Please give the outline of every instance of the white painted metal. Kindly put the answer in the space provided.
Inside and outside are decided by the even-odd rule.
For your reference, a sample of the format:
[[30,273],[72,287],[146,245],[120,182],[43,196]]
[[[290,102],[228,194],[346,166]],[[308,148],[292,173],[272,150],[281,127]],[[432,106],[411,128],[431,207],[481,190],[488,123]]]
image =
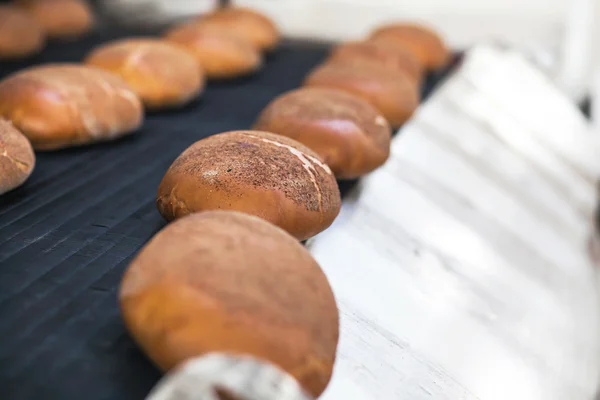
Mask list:
[[470,52],[463,67],[434,96],[393,142],[392,156],[385,166],[364,179],[344,207],[335,225],[312,241],[309,247],[329,277],[340,306],[342,331],[336,374],[323,399],[388,399],[573,400],[593,398],[600,375],[599,354],[598,306],[594,271],[588,258],[587,242],[595,199],[596,145],[581,114],[544,78],[515,53],[484,46]]

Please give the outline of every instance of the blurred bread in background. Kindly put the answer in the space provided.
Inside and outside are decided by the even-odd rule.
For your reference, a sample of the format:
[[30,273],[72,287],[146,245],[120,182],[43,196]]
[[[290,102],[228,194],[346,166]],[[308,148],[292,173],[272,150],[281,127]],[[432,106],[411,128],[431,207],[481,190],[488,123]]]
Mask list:
[[41,51],[45,44],[46,37],[41,25],[27,12],[11,5],[0,5],[0,59],[4,60],[9,59],[18,59],[30,56]]
[[177,25],[166,32],[164,38],[168,41],[185,49],[194,56],[208,79],[228,79],[248,75],[258,70],[262,64],[262,57],[258,50],[249,43],[237,37],[222,29],[211,26],[205,26],[192,21],[181,25]]
[[309,74],[304,83],[305,86],[337,89],[353,94],[366,100],[378,109],[394,129],[403,125],[412,115],[419,104],[419,90],[417,84],[404,72],[392,71],[386,68],[375,65],[358,65],[335,63],[326,63],[316,68]]
[[384,42],[370,41],[356,41],[342,44],[334,48],[329,58],[329,63],[338,62],[348,64],[380,65],[395,71],[401,71],[406,73],[418,83],[421,81],[424,72],[422,66],[412,53],[398,46],[390,45]]
[[391,48],[398,48],[399,50],[408,52],[418,61],[422,68],[431,71],[445,67],[448,63],[450,59],[450,51],[445,44],[441,36],[426,26],[412,23],[405,23],[403,24],[394,24],[386,25],[376,29],[370,37],[370,41],[377,43],[385,43]]
[[70,38],[80,36],[88,32],[93,28],[94,22],[94,16],[90,5],[84,0],[16,0],[15,4],[25,10],[39,23],[50,38]]
[[269,51],[274,49],[277,45],[280,39],[280,35],[278,29],[270,19],[263,15],[250,9],[233,7],[227,7],[201,17],[198,20],[202,25],[224,30],[241,40],[247,41],[259,51]]
[[85,60],[85,64],[105,70],[120,77],[131,86],[147,108],[152,109],[169,108],[183,105],[192,100],[200,94],[204,87],[204,73],[193,55],[173,44],[159,39],[138,37],[113,41],[102,45],[90,52]]

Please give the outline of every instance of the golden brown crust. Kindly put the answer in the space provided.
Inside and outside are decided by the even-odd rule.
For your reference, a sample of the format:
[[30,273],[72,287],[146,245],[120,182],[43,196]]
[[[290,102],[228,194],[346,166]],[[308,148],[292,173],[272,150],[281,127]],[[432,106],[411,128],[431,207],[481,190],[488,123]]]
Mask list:
[[406,73],[398,71],[392,71],[386,68],[375,65],[365,65],[334,63],[328,63],[315,68],[305,80],[304,85],[312,87],[324,87],[342,90],[360,97],[366,100],[376,107],[385,117],[393,128],[399,127],[410,118],[418,106],[419,102],[419,93],[417,85]]
[[88,32],[93,28],[94,22],[94,17],[92,11],[87,2],[80,0],[17,0],[15,3],[22,7],[30,13],[34,19],[38,22],[49,37],[56,38],[65,38],[78,37]]
[[204,25],[225,30],[239,39],[248,42],[256,49],[260,51],[270,51],[277,47],[280,40],[280,34],[274,23],[268,18],[262,14],[247,8],[237,7],[228,7],[202,17],[197,20]]
[[222,30],[213,28],[196,23],[187,23],[175,27],[166,33],[165,39],[184,48],[192,54],[199,63],[209,79],[223,79],[239,77],[256,72],[262,65],[262,59],[260,53],[249,44]]
[[122,80],[111,74],[98,69],[72,64],[50,64],[26,69],[9,76],[0,82],[0,116],[12,121],[15,126],[28,137],[35,149],[42,150],[49,150],[114,139],[136,130],[141,125],[143,118],[143,110],[140,100]]
[[26,12],[16,7],[8,5],[0,5],[0,59],[17,59],[26,57],[40,52],[44,46],[46,41],[45,35],[40,25]]
[[449,63],[451,54],[440,36],[432,30],[424,26],[411,24],[396,24],[380,27],[371,34],[370,40],[375,42],[384,43],[404,49],[412,53],[424,68],[430,71],[445,67]]
[[23,184],[31,174],[35,165],[35,155],[31,146],[27,138],[23,135],[8,121],[0,118],[0,195],[9,191]]
[[332,173],[316,154],[301,144],[283,136],[257,131],[235,131],[220,134],[198,141],[181,154],[170,167],[160,184],[157,201],[158,209],[165,219],[169,221],[195,212],[218,209],[239,211],[258,216],[282,228],[300,240],[309,238],[329,227],[339,212],[341,204],[339,189]]
[[256,217],[234,212],[214,211],[190,215],[169,225],[148,243],[128,268],[121,284],[119,297],[123,318],[129,331],[148,356],[163,370],[168,370],[193,357],[212,352],[247,354],[273,363],[292,375],[316,397],[323,392],[331,377],[339,334],[339,316],[332,291],[323,272],[305,248],[282,230]]
[[132,88],[141,99],[146,107],[153,109],[174,107],[186,104],[201,93],[204,87],[204,77],[195,58],[188,52],[171,43],[157,39],[143,38],[128,38],[104,44],[92,51],[84,61],[87,65],[103,69],[120,77]]
[[254,125],[254,129],[271,132],[283,135],[302,143],[313,150],[327,163],[338,178],[350,179],[359,177],[382,165],[388,159],[390,148],[391,129],[383,115],[374,107],[366,101],[358,97],[336,89],[318,88],[302,88],[282,95],[271,102],[263,111]]
[[423,75],[423,69],[418,61],[411,52],[407,51],[395,46],[391,46],[385,43],[373,42],[350,42],[335,47],[328,60],[328,63],[340,62],[341,63],[350,63],[371,65],[374,64],[389,68],[394,71],[402,71],[408,74],[418,84],[420,83]]

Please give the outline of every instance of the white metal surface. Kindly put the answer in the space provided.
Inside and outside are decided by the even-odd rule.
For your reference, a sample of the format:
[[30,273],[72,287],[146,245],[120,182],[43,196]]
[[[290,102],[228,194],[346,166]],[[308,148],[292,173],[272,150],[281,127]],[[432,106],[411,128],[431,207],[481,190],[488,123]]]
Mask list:
[[380,400],[460,399],[563,400],[592,399],[600,376],[598,318],[599,314],[594,271],[588,259],[587,243],[595,199],[594,181],[599,169],[598,146],[581,114],[546,79],[515,53],[484,46],[471,50],[462,68],[428,101],[393,143],[392,156],[385,166],[364,179],[345,205],[335,225],[312,241],[309,247],[328,275],[341,309],[341,340],[334,378],[323,399]]

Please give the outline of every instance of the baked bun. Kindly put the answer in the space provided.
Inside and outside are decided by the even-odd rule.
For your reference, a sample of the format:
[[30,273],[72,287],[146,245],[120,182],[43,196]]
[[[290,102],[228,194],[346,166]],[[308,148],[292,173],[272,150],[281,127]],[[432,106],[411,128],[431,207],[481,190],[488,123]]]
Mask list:
[[32,172],[35,165],[35,155],[31,146],[27,138],[23,135],[8,121],[0,118],[0,195],[5,193],[22,185],[28,179]]
[[175,107],[187,103],[200,94],[204,87],[204,77],[195,58],[191,54],[175,45],[158,39],[132,38],[119,40],[102,45],[90,53],[85,61],[87,65],[100,68],[117,75],[127,82],[140,98],[146,107],[153,109]]
[[40,52],[46,43],[45,35],[40,25],[26,12],[16,7],[8,5],[0,5],[0,60],[24,58]]
[[263,15],[250,9],[239,7],[228,7],[219,10],[206,16],[201,17],[198,21],[207,26],[223,29],[236,37],[249,43],[256,49],[260,51],[270,51],[277,47],[280,40],[280,34],[276,26],[270,19]]
[[294,140],[275,134],[257,131],[234,131],[220,134],[198,141],[182,153],[168,170],[159,187],[157,202],[158,209],[167,221],[195,212],[218,209],[239,211],[258,216],[282,228],[300,240],[306,240],[329,227],[339,213],[341,200],[337,183],[331,171],[314,152]]
[[214,352],[221,352],[253,356],[275,364],[296,378],[305,389],[316,396],[323,392],[331,377],[339,334],[339,315],[333,294],[323,271],[305,248],[284,231],[254,216],[228,211],[211,211],[187,216],[167,226],[144,247],[125,272],[119,292],[121,310],[126,327],[151,360],[163,370],[169,370],[192,358]]
[[350,42],[335,47],[328,60],[328,63],[335,63],[375,65],[386,67],[393,71],[401,71],[406,73],[418,83],[420,83],[423,75],[423,70],[418,60],[409,52],[398,47],[376,42]]
[[337,178],[348,179],[357,178],[381,166],[388,158],[390,149],[391,129],[383,115],[374,107],[363,99],[339,90],[324,88],[302,88],[282,95],[271,102],[263,111],[254,125],[254,129],[276,133],[298,141],[315,151],[332,170]]
[[12,121],[15,126],[28,137],[35,149],[42,150],[51,150],[113,139],[134,131],[141,125],[143,118],[143,109],[140,100],[124,81],[109,73],[98,69],[72,64],[50,64],[28,68],[9,76],[0,82],[0,116]]
[[451,54],[440,36],[429,28],[423,26],[410,24],[396,24],[381,27],[373,32],[370,38],[371,41],[383,43],[401,48],[411,52],[424,68],[430,71],[445,67],[449,63]]
[[342,90],[360,97],[366,100],[376,107],[385,117],[393,128],[399,127],[410,118],[418,106],[419,102],[419,94],[418,87],[412,78],[403,72],[393,71],[387,68],[375,65],[367,65],[332,63],[328,63],[318,67],[312,71],[304,82],[305,86],[314,87],[325,87]]
[[86,1],[82,0],[17,0],[16,4],[22,7],[30,13],[35,18],[45,31],[48,37],[55,38],[72,38],[81,36],[91,30],[94,24],[94,19],[92,11]]
[[248,43],[236,37],[221,29],[205,26],[195,23],[187,23],[176,27],[167,32],[165,39],[182,47],[193,55],[199,63],[209,79],[228,79],[247,75],[257,71],[262,65],[262,58],[259,52]]

